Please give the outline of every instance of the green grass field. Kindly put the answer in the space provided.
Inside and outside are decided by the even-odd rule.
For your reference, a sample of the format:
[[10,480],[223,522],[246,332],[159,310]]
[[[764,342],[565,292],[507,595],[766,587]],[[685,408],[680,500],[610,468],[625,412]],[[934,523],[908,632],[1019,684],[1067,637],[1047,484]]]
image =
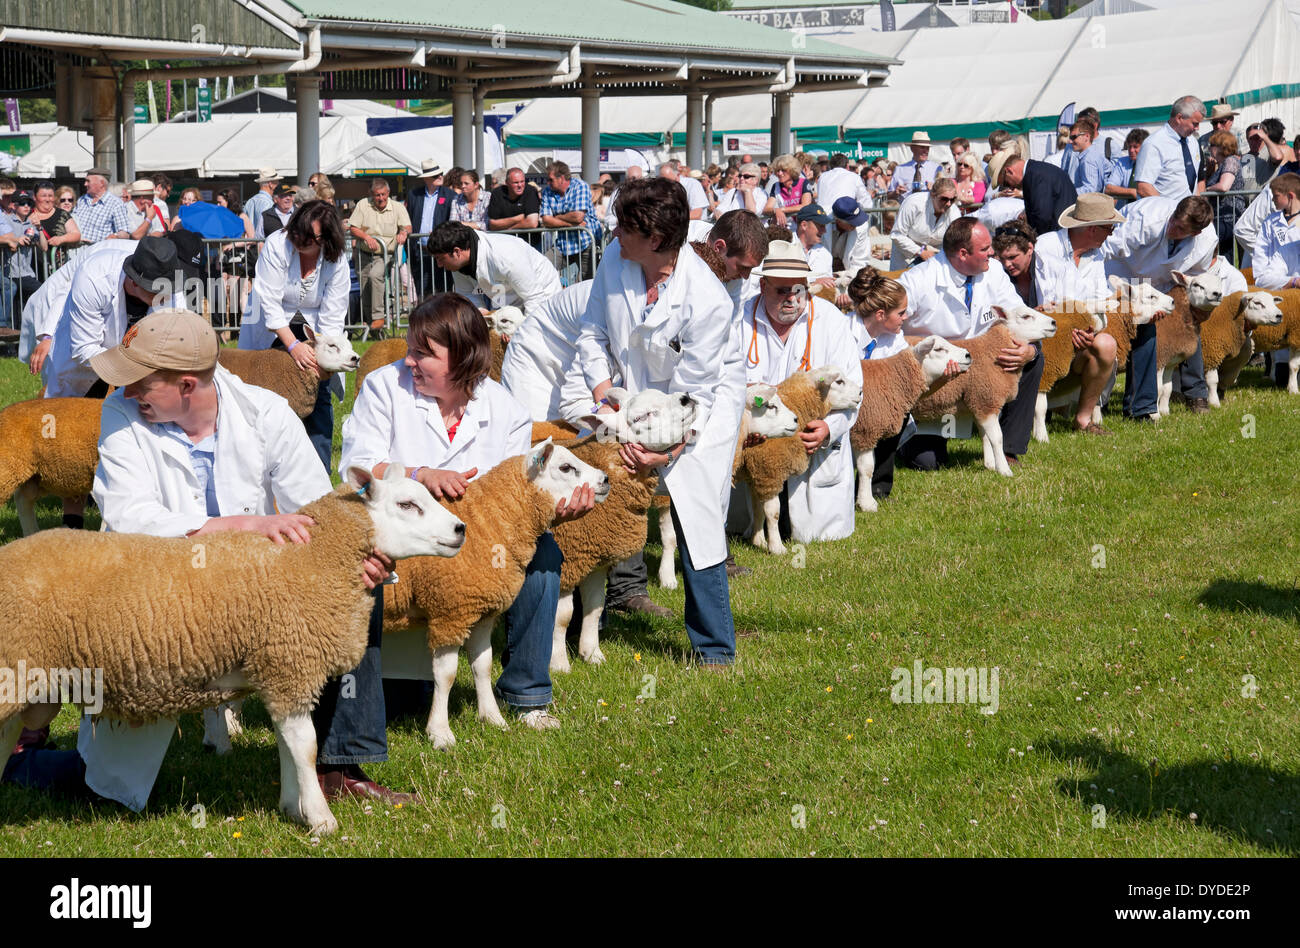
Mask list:
[[[562,731],[492,730],[476,722],[470,673],[464,663],[452,699],[452,726],[460,741],[450,753],[435,752],[424,737],[422,714],[390,725],[390,762],[370,769],[383,783],[423,793],[423,805],[399,809],[335,803],[340,833],[317,841],[278,815],[277,753],[267,717],[255,700],[245,705],[246,732],[225,759],[203,752],[199,717],[185,717],[144,814],[0,786],[0,854],[20,856],[512,855],[1047,856],[1239,856],[1300,854],[1300,602],[1294,466],[1300,451],[1300,398],[1266,387],[1259,369],[1249,369],[1221,411],[1196,417],[1179,408],[1154,431],[1108,416],[1109,439],[1072,436],[1056,421],[1050,446],[1034,445],[1012,480],[978,467],[978,441],[962,443],[955,468],[932,475],[903,470],[879,515],[859,515],[855,536],[780,559],[740,546],[737,558],[755,572],[731,584],[739,655],[734,671],[718,675],[691,670],[682,660],[687,641],[681,621],[609,620],[603,667],[581,664],[554,684]],[[998,668],[998,711],[986,715],[974,704],[891,702],[892,669],[925,666]],[[35,394],[24,367],[0,362],[0,404]],[[74,742],[76,717],[66,708],[54,725],[61,747]],[[12,504],[0,512],[4,541],[19,534]],[[659,590],[650,593],[681,616],[684,594]],[[58,508],[41,507],[42,526],[58,525]],[[648,548],[652,575],[660,549]]]

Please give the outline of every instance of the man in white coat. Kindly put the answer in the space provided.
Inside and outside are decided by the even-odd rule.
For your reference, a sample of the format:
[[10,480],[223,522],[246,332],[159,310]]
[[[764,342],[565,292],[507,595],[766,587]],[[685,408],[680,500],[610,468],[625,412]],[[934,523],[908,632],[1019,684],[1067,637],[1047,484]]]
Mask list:
[[[160,310],[131,327],[120,344],[93,357],[96,374],[119,389],[104,401],[93,492],[106,530],[169,537],[195,537],[232,530],[257,532],[277,543],[310,541],[311,519],[294,511],[330,491],[331,485],[296,415],[281,396],[245,383],[216,365],[218,341],[208,320],[184,310]],[[6,773],[7,779],[30,785],[74,789],[81,781],[92,790],[139,812],[147,802],[177,721],[169,718],[136,728],[117,722],[95,724],[83,717],[77,751],[40,751],[38,739]],[[371,619],[371,646],[351,678],[356,697],[347,701],[330,701],[338,682],[327,684],[318,715],[318,772],[327,796],[355,795],[394,803],[415,801],[412,795],[395,793],[368,780],[358,763],[386,759],[385,724],[377,641],[382,628],[382,601],[378,594]],[[391,564],[374,555],[365,563],[366,581],[373,588],[386,577]]]
[[[747,383],[777,385],[795,373],[834,365],[849,377],[860,376],[860,351],[850,319],[830,302],[809,294],[808,281],[816,276],[798,242],[772,241],[760,269],[760,292],[745,305],[742,320],[742,347],[746,354]],[[808,424],[798,435],[810,457],[807,472],[789,480],[783,492],[787,501],[791,535],[797,542],[839,539],[851,535],[854,528],[854,469],[847,435],[856,417],[856,410],[841,410]],[[762,515],[761,511],[750,511],[754,518]]]
[[936,182],[931,190],[915,192],[905,198],[900,206],[890,235],[892,243],[891,269],[898,270],[924,262],[938,253],[942,245],[944,233],[949,225],[960,216],[960,210],[956,203],[956,184],[952,179],[944,178]]
[[[846,198],[853,199],[861,208],[871,205],[871,200],[861,176],[848,169],[849,160],[842,152],[830,155],[829,169],[820,175],[816,183],[817,189],[816,202],[833,213],[836,203]],[[823,245],[831,254],[835,253],[832,243],[836,235],[836,228],[828,228]]]
[[690,395],[697,407],[696,419],[686,440],[665,453],[651,452],[636,444],[623,445],[621,453],[628,469],[664,468],[663,482],[673,502],[673,522],[679,538],[686,589],[686,627],[695,661],[707,668],[723,667],[735,661],[735,636],[728,595],[726,565],[725,504],[742,410],[745,381],[742,356],[731,349],[738,343],[734,303],[696,251],[685,245],[690,216],[685,190],[665,177],[624,183],[616,209],[620,225],[598,268],[578,342],[578,361],[590,398],[564,405],[564,416],[574,421],[593,411],[611,411],[606,395],[616,377],[630,394],[647,389]]
[[574,367],[577,353],[576,343],[590,295],[593,281],[586,280],[566,288],[537,307],[510,338],[502,363],[501,384],[527,409],[535,422],[559,417],[566,374]]
[[485,302],[493,309],[508,305],[519,306],[528,317],[544,302],[559,293],[563,287],[559,274],[549,260],[525,241],[511,234],[478,232],[462,223],[449,221],[438,226],[428,240],[428,246],[437,266],[452,273],[455,291],[472,299],[482,308]]

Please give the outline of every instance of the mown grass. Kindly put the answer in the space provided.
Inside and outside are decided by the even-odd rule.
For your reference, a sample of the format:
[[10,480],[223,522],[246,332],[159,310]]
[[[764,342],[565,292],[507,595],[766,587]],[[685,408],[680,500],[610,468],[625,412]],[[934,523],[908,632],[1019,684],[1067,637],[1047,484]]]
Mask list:
[[[1072,436],[1056,423],[1051,445],[1035,445],[1010,481],[978,468],[977,441],[965,442],[956,468],[930,475],[903,470],[879,515],[862,515],[850,540],[809,546],[803,565],[738,546],[738,559],[755,572],[731,585],[740,656],[734,672],[715,676],[685,666],[682,621],[610,618],[603,666],[576,665],[554,682],[561,732],[495,731],[476,722],[467,666],[452,697],[453,752],[436,753],[424,738],[422,717],[401,718],[389,728],[390,761],[371,772],[392,787],[420,789],[424,804],[400,809],[336,803],[340,834],[317,841],[279,816],[276,753],[268,719],[255,701],[246,706],[247,731],[224,759],[203,752],[199,717],[186,717],[143,815],[0,786],[0,853],[12,855],[686,855],[1235,856],[1300,854],[1300,734],[1295,459],[1300,448],[1300,400],[1268,387],[1252,368],[1221,411],[1195,417],[1179,408],[1154,431],[1108,417],[1109,439]],[[920,660],[928,667],[998,667],[999,711],[989,716],[973,705],[891,703],[891,670]],[[12,359],[0,364],[0,402],[28,396],[35,388]],[[74,743],[76,717],[66,708],[54,727],[62,747]],[[652,596],[681,615],[684,596],[651,584]],[[0,512],[4,539],[18,535],[12,505]],[[41,507],[42,526],[58,525],[57,507]],[[196,804],[206,809],[206,826],[194,827]]]

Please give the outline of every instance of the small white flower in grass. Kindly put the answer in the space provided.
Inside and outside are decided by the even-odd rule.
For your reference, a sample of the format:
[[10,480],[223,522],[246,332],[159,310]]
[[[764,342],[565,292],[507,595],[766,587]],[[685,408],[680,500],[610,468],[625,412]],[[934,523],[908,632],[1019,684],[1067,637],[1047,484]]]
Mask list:
[[1189,820],[1194,822],[1198,820],[1198,813],[1193,812],[1189,814]]
[[970,819],[969,822],[972,825],[978,825],[978,820],[974,819]]

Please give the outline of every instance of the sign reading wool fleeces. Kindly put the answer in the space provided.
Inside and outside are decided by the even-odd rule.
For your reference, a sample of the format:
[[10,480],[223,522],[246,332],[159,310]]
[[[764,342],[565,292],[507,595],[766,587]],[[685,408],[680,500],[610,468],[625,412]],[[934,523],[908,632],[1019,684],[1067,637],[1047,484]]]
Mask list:
[[818,28],[820,27],[863,26],[865,22],[865,8],[860,6],[846,7],[845,6],[803,8],[798,10],[728,11],[728,15],[767,26],[786,30]]

